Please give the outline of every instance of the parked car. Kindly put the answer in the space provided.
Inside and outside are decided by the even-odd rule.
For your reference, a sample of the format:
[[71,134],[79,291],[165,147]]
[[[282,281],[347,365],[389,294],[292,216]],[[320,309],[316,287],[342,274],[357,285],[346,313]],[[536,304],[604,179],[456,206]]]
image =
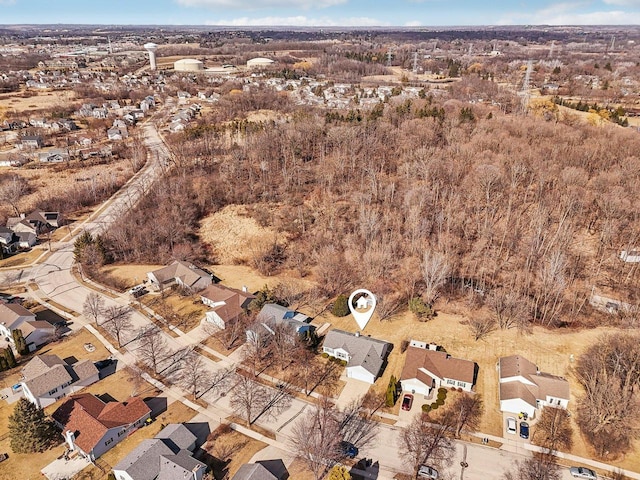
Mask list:
[[520,437],[524,439],[528,439],[529,437],[529,424],[526,422],[522,421],[520,424]]
[[105,368],[113,364],[114,360],[109,358],[108,359],[102,360],[95,362],[94,363],[95,367],[100,370]]
[[431,479],[434,480],[439,478],[439,475],[437,470],[436,470],[432,467],[424,465],[420,465],[417,476],[419,478]]
[[574,477],[589,480],[596,480],[597,476],[595,472],[589,468],[581,467],[570,467],[570,474]]
[[129,294],[136,298],[141,296],[147,293],[145,287],[145,285],[138,285],[131,288],[128,292]]
[[513,417],[508,417],[507,420],[507,433],[511,434],[515,434],[517,430],[517,423],[515,418]]
[[412,404],[413,400],[413,395],[411,394],[405,394],[403,398],[402,405],[402,409],[407,411],[411,409]]
[[352,459],[356,457],[358,455],[359,451],[357,447],[351,443],[346,441],[341,441],[340,444],[340,449],[343,455],[344,455],[348,458]]

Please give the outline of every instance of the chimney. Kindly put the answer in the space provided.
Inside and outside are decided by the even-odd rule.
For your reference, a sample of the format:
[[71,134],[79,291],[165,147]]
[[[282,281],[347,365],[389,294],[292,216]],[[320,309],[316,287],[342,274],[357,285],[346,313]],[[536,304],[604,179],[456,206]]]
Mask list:
[[73,432],[69,430],[68,429],[65,433],[65,439],[68,445],[70,450],[75,450],[74,444],[75,438],[75,436]]
[[242,288],[242,292],[247,293],[248,291],[248,287],[245,285],[243,285]]

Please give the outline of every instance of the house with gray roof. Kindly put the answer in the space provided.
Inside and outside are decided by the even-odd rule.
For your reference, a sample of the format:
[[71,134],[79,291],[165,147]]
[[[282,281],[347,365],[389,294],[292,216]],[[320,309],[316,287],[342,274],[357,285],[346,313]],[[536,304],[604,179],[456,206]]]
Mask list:
[[83,360],[70,365],[55,355],[36,355],[22,370],[23,379],[21,383],[24,397],[41,409],[62,398],[98,381],[99,373],[92,360]]
[[387,357],[393,348],[393,344],[367,336],[363,336],[359,332],[353,333],[335,329],[326,334],[323,345],[323,353],[347,362],[346,371],[346,376],[372,384],[382,373],[386,364]]
[[190,263],[177,260],[171,264],[154,271],[146,273],[152,289],[161,290],[175,284],[192,291],[199,291],[207,287],[213,283],[212,275]]
[[241,466],[231,480],[285,480],[289,478],[289,474],[281,458],[274,460],[266,460],[245,464]]
[[266,341],[275,334],[275,330],[281,326],[290,332],[293,339],[295,334],[304,338],[310,336],[315,330],[315,326],[309,324],[311,320],[308,316],[283,306],[273,303],[268,303],[263,306],[256,318],[256,322],[249,327],[246,332],[247,340],[253,342],[261,340]]
[[19,329],[26,321],[36,321],[36,315],[22,306],[22,305],[15,303],[9,304],[0,304],[0,333],[2,336],[12,338],[12,332],[17,329]]
[[113,474],[117,480],[201,480],[206,470],[206,465],[193,457],[198,442],[197,437],[189,428],[189,424],[169,424],[152,439],[146,439],[135,449],[115,466],[113,468]]

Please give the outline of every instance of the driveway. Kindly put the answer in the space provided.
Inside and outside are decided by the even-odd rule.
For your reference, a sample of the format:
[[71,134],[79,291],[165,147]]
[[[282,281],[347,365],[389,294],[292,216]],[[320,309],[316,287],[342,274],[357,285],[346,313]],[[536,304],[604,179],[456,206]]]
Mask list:
[[351,378],[346,378],[344,371],[340,378],[341,381],[345,382],[345,385],[337,399],[336,406],[343,409],[345,407],[354,400],[366,394],[371,386],[369,383]]

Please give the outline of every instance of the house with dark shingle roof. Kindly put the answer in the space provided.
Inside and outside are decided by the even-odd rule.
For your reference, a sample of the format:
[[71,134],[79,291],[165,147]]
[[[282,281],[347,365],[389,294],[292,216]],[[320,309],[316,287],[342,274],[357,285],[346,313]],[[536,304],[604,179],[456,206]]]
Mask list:
[[286,480],[290,477],[286,467],[281,459],[269,460],[258,461],[254,463],[243,464],[238,470],[231,480]]
[[192,457],[197,447],[197,437],[189,428],[189,424],[169,424],[152,439],[143,440],[138,447],[113,467],[113,474],[117,480],[201,480],[206,470],[205,464]]
[[85,387],[94,383],[99,380],[99,373],[92,360],[82,360],[71,366],[55,355],[36,355],[22,370],[23,381],[21,383],[25,398],[40,408],[44,408],[70,393],[74,393]]
[[275,334],[277,328],[284,327],[284,331],[289,333],[293,342],[296,335],[301,338],[308,338],[315,330],[315,326],[309,324],[311,320],[307,315],[295,311],[289,308],[273,303],[266,303],[256,317],[256,321],[247,329],[246,333],[247,341],[252,342],[262,341],[268,343]]
[[207,287],[213,283],[212,275],[187,262],[176,260],[171,264],[154,271],[146,273],[152,287],[157,290],[161,290],[174,284],[174,283],[191,291],[199,291]]
[[474,362],[454,357],[446,352],[437,350],[437,345],[411,340],[406,352],[405,362],[400,379],[403,391],[407,391],[428,396],[432,390],[442,387],[461,388],[467,392],[471,391],[477,376],[477,366]]
[[205,320],[212,323],[221,329],[225,329],[228,324],[237,320],[239,316],[243,313],[255,296],[247,292],[245,288],[239,290],[220,285],[212,284],[202,291],[200,295],[202,303],[213,309],[205,313]]
[[11,339],[12,331],[20,328],[26,321],[34,321],[36,318],[35,314],[31,312],[19,304],[15,303],[9,304],[0,304],[0,334]]
[[74,451],[78,451],[80,455],[93,461],[112,448],[142,425],[150,415],[151,411],[141,398],[133,397],[124,402],[112,402],[106,403],[89,392],[72,396],[60,405],[53,414],[52,418],[61,429],[69,448]]
[[323,345],[323,353],[347,362],[346,377],[356,379],[373,384],[382,373],[388,356],[393,348],[393,344],[362,335],[358,332],[354,333],[333,329],[326,336]]
[[498,361],[500,406],[501,411],[513,413],[526,413],[533,418],[536,412],[546,406],[566,409],[570,398],[570,390],[568,381],[564,378],[541,372],[536,365],[520,355],[514,355],[503,357]]

